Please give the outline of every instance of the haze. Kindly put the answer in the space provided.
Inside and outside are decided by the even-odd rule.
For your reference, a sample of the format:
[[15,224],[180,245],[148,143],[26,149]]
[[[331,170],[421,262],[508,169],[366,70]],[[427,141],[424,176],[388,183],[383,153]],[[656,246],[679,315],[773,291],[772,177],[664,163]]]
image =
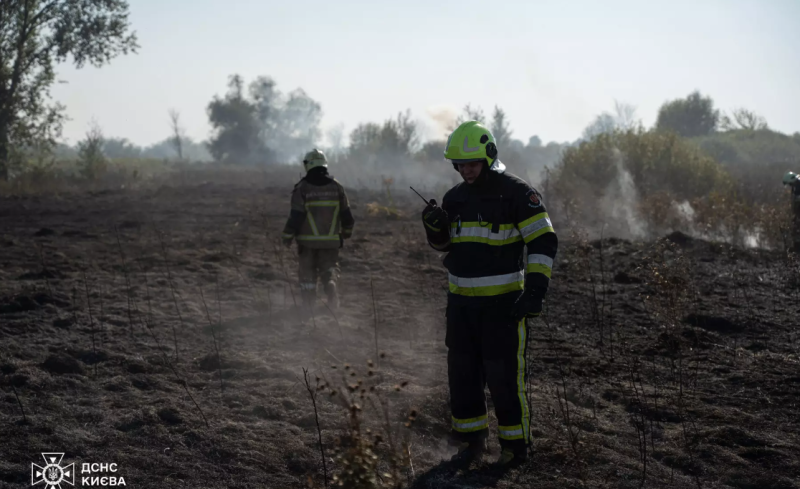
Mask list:
[[323,129],[342,123],[347,134],[360,122],[380,122],[407,108],[423,125],[425,139],[442,139],[447,122],[468,102],[488,112],[496,104],[505,110],[517,140],[537,135],[544,141],[574,141],[597,114],[613,108],[614,99],[636,106],[638,118],[651,127],[662,102],[684,96],[696,89],[712,97],[721,111],[743,106],[764,116],[773,129],[790,134],[800,130],[800,2],[791,0],[766,2],[744,1],[665,2],[607,1],[538,2],[430,1],[412,0],[401,2],[295,0],[291,2],[184,0],[131,0],[131,22],[139,38],[139,54],[119,57],[101,69],[60,66],[52,98],[66,105],[70,119],[64,127],[64,140],[72,145],[83,137],[93,118],[109,137],[124,137],[141,146],[159,142],[169,135],[167,109],[178,109],[188,136],[198,141],[208,138],[210,129],[205,108],[215,94],[225,94],[228,77],[236,72],[249,81],[262,74],[273,78],[284,93],[299,87],[323,105]]

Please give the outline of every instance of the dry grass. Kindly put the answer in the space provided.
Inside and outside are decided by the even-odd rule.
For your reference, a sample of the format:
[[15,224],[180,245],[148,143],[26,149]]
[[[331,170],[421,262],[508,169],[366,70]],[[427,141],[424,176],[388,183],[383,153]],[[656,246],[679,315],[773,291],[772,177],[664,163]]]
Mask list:
[[[544,321],[533,322],[528,359],[534,442],[533,463],[505,474],[485,465],[468,472],[453,471],[442,461],[450,455],[442,442],[449,430],[443,319],[445,272],[428,249],[416,217],[390,221],[356,208],[356,233],[342,252],[342,310],[316,316],[316,329],[304,322],[290,295],[296,283],[296,257],[272,250],[288,211],[286,188],[223,184],[138,191],[3,199],[0,214],[2,265],[0,272],[0,386],[0,412],[9,422],[0,425],[5,455],[0,464],[0,482],[11,486],[23,483],[37,445],[62,450],[77,464],[113,457],[131,486],[156,487],[185,484],[212,487],[290,487],[324,486],[326,471],[345,487],[660,487],[796,487],[798,425],[795,410],[800,363],[795,309],[799,275],[796,256],[768,250],[749,250],[673,234],[665,241],[641,243],[606,237],[600,241],[564,232]],[[419,208],[417,196],[395,197],[399,208]],[[375,355],[375,339],[387,356],[366,364],[363,359]],[[314,403],[300,375],[305,366],[314,392]],[[330,362],[360,366],[330,370]]]

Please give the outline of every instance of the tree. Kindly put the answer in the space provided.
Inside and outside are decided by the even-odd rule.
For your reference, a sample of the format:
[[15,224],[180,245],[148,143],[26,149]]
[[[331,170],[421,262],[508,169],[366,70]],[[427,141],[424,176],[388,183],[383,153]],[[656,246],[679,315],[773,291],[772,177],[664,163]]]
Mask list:
[[178,111],[171,109],[169,112],[170,123],[172,134],[170,138],[178,157],[179,161],[183,161],[183,130],[179,122],[180,115]]
[[510,148],[511,136],[512,132],[506,118],[505,112],[497,106],[495,106],[491,124],[490,125],[490,130],[495,139],[497,147],[501,150]]
[[13,146],[35,145],[44,142],[52,146],[60,133],[64,107],[58,104],[48,105],[49,89],[55,80],[54,64],[71,60],[79,69],[88,62],[94,66],[102,66],[118,55],[136,51],[137,46],[135,33],[129,33],[128,4],[127,0],[1,0],[0,5],[0,179],[8,180],[9,153]]
[[396,138],[398,149],[405,154],[411,154],[416,150],[419,142],[417,124],[411,117],[410,109],[407,109],[405,113],[399,113],[396,119],[387,120],[384,125],[384,132]]
[[636,108],[634,105],[629,104],[615,100],[615,120],[617,129],[624,131],[634,130],[639,123],[635,116]]
[[419,161],[428,162],[433,162],[438,163],[444,161],[444,151],[447,142],[443,140],[441,141],[428,141],[422,145],[422,146],[415,156]]
[[582,136],[582,140],[590,140],[599,135],[610,133],[614,131],[627,131],[635,129],[640,122],[635,118],[636,107],[629,104],[620,102],[615,100],[615,106],[613,115],[608,112],[604,112],[598,115],[589,126],[584,129]]
[[696,90],[684,99],[679,99],[667,102],[660,107],[655,128],[661,131],[672,131],[684,137],[694,137],[708,135],[716,131],[720,118],[719,111],[714,108],[713,100],[709,97],[704,97]]
[[322,137],[320,126],[322,114],[321,105],[308,96],[304,90],[298,88],[285,95],[277,88],[277,84],[271,78],[262,76],[256,79],[249,87],[250,97],[256,109],[256,118],[260,126],[260,136],[265,145],[274,153],[277,159],[284,161],[301,156],[315,145]]
[[[182,136],[181,145],[183,156],[187,161],[198,162],[209,162],[214,160],[209,150],[209,142],[196,142],[186,135]],[[171,160],[176,158],[176,156],[173,137],[169,136],[163,140],[141,149],[141,157]],[[108,152],[105,154],[112,156]]]
[[93,181],[104,174],[107,168],[107,158],[103,151],[104,139],[102,131],[97,123],[93,121],[91,124],[84,140],[78,143],[78,163],[79,171],[84,178]]
[[536,135],[529,137],[528,145],[527,146],[531,148],[537,148],[542,146],[542,142],[540,137]]
[[232,75],[229,80],[227,94],[222,98],[215,96],[207,108],[210,123],[212,127],[212,135],[208,144],[209,149],[215,160],[227,163],[250,164],[269,160],[270,155],[261,138],[261,128],[257,118],[258,107],[245,98],[243,79],[238,75]]
[[212,137],[210,149],[216,160],[243,163],[274,163],[299,157],[317,144],[321,137],[320,123],[322,115],[321,106],[301,89],[297,89],[285,95],[278,90],[276,84],[271,78],[262,76],[250,83],[245,94],[244,82],[240,76],[235,75],[230,78],[228,94],[223,98],[215,97],[208,107],[209,118],[215,132]]
[[285,161],[293,157],[302,155],[316,145],[322,136],[320,125],[322,114],[321,105],[312,99],[301,89],[296,89],[285,97],[279,94],[273,112],[277,119],[270,133],[267,137],[267,145],[276,152],[281,159]]
[[454,122],[454,125],[449,128],[451,133],[459,126],[463,123],[469,120],[475,120],[483,124],[485,123],[485,116],[481,108],[477,108],[473,109],[469,103],[461,110],[463,110],[462,114],[457,117]]
[[612,133],[617,128],[617,124],[615,118],[607,112],[604,112],[595,117],[592,123],[587,126],[584,130],[582,136],[583,139],[588,141],[602,134]]
[[379,168],[390,168],[395,167],[413,155],[418,148],[417,124],[412,120],[410,110],[403,113],[399,113],[396,118],[386,120],[383,124],[369,123],[359,125],[350,133],[350,158],[360,163]]
[[752,131],[768,129],[768,125],[765,119],[754,112],[743,108],[738,108],[733,110],[732,115],[732,119],[726,115],[722,115],[720,122],[720,128],[724,130],[735,130],[739,129]]
[[138,158],[142,156],[142,149],[124,138],[104,138],[102,141],[102,152],[109,158]]

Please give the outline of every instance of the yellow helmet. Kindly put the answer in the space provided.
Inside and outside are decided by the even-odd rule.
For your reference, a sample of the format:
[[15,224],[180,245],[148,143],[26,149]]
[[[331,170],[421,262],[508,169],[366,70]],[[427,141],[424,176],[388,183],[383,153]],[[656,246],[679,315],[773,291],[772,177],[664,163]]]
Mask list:
[[476,161],[486,161],[490,167],[497,159],[498,152],[495,139],[489,129],[479,122],[474,120],[463,122],[458,126],[448,139],[444,154],[445,159],[451,160],[455,164]]
[[304,167],[307,172],[314,168],[321,167],[327,167],[327,161],[326,157],[323,152],[315,148],[305,154],[303,161]]

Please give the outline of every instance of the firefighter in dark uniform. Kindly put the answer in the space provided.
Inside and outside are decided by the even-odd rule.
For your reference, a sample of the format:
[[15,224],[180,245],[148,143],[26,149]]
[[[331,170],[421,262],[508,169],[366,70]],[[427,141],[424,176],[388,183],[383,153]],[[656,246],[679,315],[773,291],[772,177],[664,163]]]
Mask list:
[[793,251],[800,252],[800,176],[799,176],[793,172],[789,172],[784,175],[783,182],[784,185],[789,185],[791,190],[791,202],[793,217],[793,226],[792,233]]
[[295,185],[291,198],[291,211],[282,236],[284,245],[288,247],[295,238],[298,245],[299,267],[298,273],[302,299],[305,306],[313,308],[316,301],[317,280],[321,278],[330,308],[339,307],[339,298],[337,290],[337,282],[340,270],[338,263],[339,250],[343,245],[343,240],[351,237],[353,231],[354,221],[344,188],[340,183],[328,174],[327,159],[322,151],[314,149],[305,155],[303,162],[307,174]]
[[540,315],[558,245],[557,238],[539,192],[520,178],[506,172],[491,132],[478,121],[469,121],[460,125],[449,137],[444,155],[465,180],[446,192],[440,208],[433,199],[423,211],[423,222],[430,247],[447,254],[443,263],[449,273],[446,338],[452,428],[450,442],[459,448],[454,461],[468,464],[481,458],[486,450],[489,426],[484,388],[488,383],[498,421],[501,453],[496,463],[503,467],[515,467],[526,460],[530,443],[530,413],[527,401],[525,360],[528,334],[527,319]]

